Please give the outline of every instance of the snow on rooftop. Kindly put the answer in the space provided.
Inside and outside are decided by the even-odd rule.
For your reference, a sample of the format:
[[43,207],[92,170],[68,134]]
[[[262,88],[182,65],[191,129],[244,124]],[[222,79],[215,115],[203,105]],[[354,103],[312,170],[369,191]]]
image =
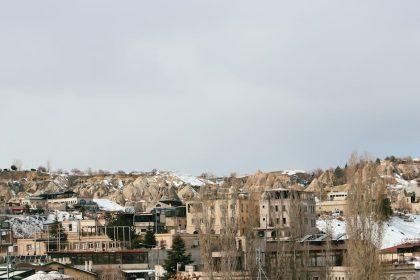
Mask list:
[[75,214],[70,212],[55,210],[54,213],[50,213],[48,216],[47,221],[46,219],[45,223],[50,223],[56,221],[56,220],[61,222],[62,221],[76,219],[76,220],[80,220],[82,219],[82,215],[81,213],[77,213]]
[[339,237],[338,236],[346,233],[346,222],[335,219],[324,219],[322,220],[317,220],[316,223],[317,228],[322,231],[326,233],[330,232],[331,233],[333,238]]
[[101,199],[93,199],[93,202],[95,202],[101,210],[106,211],[116,212],[117,211],[124,211],[125,209],[126,208],[108,199],[103,199],[103,198]]
[[[420,215],[410,215],[411,221],[406,221],[396,216],[392,217],[389,221],[384,223],[384,231],[381,249],[392,247],[406,242],[411,240],[420,238]],[[316,224],[319,230],[326,232],[325,231],[331,230],[333,237],[335,237],[341,234],[346,233],[346,222],[335,219],[330,220],[317,220]]]

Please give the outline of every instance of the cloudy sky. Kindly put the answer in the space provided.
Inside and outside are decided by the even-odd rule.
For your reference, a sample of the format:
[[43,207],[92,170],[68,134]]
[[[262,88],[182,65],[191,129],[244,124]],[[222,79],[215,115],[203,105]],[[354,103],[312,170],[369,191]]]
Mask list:
[[333,166],[344,163],[353,150],[383,157],[390,154],[420,156],[420,70],[420,22],[418,1],[218,1],[106,1],[102,0],[58,1],[6,1],[0,2],[0,167],[8,167],[14,159],[21,159],[26,169],[43,165],[50,159],[53,168],[149,170],[154,168],[172,170],[193,174],[209,171],[222,175],[232,172],[249,173],[257,170],[304,169]]

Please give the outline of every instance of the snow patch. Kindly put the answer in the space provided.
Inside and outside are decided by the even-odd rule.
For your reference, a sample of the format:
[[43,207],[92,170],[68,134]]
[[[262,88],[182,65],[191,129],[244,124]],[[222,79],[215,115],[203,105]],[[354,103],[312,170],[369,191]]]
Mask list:
[[125,209],[126,208],[108,199],[103,199],[103,198],[101,199],[93,199],[93,202],[95,202],[101,210],[106,211],[116,212],[119,211],[124,211]]
[[45,216],[10,216],[4,221],[9,222],[9,223],[13,232],[14,236],[20,238],[27,238],[32,236],[36,233],[42,231],[43,227],[43,223],[47,220]]
[[[418,240],[420,237],[420,215],[410,215],[411,219],[410,218],[411,222],[403,220],[398,217],[393,217],[388,221],[384,223],[384,230],[382,244],[381,249],[392,247],[401,244],[405,243],[412,240]],[[335,219],[327,220],[323,219],[321,220],[317,220],[316,224],[318,229],[324,232],[331,231],[333,237],[346,233],[346,222]]]
[[393,185],[388,185],[388,188],[396,190],[401,190],[403,189],[407,191],[408,192],[414,192],[417,194],[415,195],[420,195],[420,188],[418,188],[418,184],[416,180],[412,180],[408,181],[402,178],[399,174],[395,174],[395,179],[397,182],[397,184]]
[[282,174],[288,175],[290,176],[295,175],[299,173],[306,173],[306,171],[302,170],[284,170],[283,169]]
[[187,184],[189,184],[193,186],[202,186],[206,183],[205,180],[198,179],[197,177],[189,175],[183,175],[174,173],[173,176],[177,177],[178,179]]

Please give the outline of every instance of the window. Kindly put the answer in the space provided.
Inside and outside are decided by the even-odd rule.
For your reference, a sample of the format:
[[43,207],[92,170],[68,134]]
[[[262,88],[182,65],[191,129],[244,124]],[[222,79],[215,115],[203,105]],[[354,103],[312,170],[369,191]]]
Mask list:
[[28,251],[32,251],[33,249],[32,244],[27,244],[26,247],[27,252]]
[[69,224],[69,228],[68,226],[70,233],[72,230],[72,224]]
[[304,223],[307,224],[308,224],[308,219],[306,218],[304,218]]
[[275,207],[275,211],[278,212],[278,209],[279,211],[277,204]]
[[280,224],[280,219],[278,217],[276,220],[276,224]]
[[287,222],[286,218],[283,218],[282,221],[283,221],[283,225],[286,225],[287,223]]
[[277,231],[272,231],[271,233],[271,237],[275,239],[277,235],[276,232]]
[[310,213],[314,213],[314,206],[309,206]]
[[313,218],[311,221],[311,226],[314,227],[316,226],[316,222]]
[[282,205],[282,211],[286,211],[286,209],[285,205]]

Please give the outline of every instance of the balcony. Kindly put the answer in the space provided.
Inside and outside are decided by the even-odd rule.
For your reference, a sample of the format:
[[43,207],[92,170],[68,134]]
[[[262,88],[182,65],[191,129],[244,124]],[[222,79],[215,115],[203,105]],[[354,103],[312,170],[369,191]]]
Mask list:
[[47,253],[60,252],[117,252],[126,250],[130,248],[130,242],[126,241],[87,241],[65,242],[55,242],[57,241],[51,242],[47,246]]

